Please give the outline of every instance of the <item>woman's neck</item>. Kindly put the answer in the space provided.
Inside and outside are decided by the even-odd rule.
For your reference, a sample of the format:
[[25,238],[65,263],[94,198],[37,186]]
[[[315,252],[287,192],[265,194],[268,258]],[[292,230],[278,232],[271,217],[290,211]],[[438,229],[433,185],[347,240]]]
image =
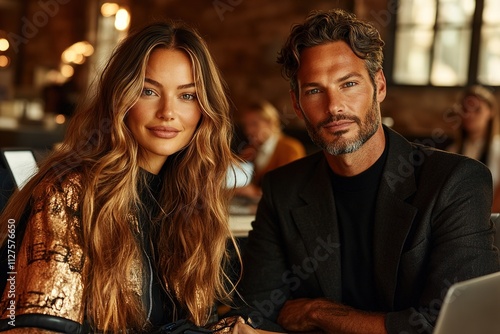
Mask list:
[[469,132],[467,138],[469,142],[477,142],[485,139],[486,133],[486,131],[484,130],[479,130],[477,131]]

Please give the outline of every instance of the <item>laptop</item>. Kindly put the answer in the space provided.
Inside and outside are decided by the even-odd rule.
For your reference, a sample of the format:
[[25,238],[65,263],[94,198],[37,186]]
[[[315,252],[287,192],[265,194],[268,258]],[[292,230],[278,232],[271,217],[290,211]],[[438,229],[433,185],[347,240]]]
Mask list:
[[13,179],[16,186],[20,189],[24,186],[31,177],[38,171],[38,167],[34,153],[31,149],[25,148],[1,148],[0,151],[1,159],[3,163],[9,172]]
[[436,326],[433,334],[485,334],[500,333],[500,272],[491,274],[456,283],[451,286],[447,293],[437,320]]
[[229,168],[227,172],[227,186],[230,188],[234,187],[236,188],[243,187],[249,184],[252,178],[254,171],[254,165],[250,162],[243,161],[237,164],[232,164]]

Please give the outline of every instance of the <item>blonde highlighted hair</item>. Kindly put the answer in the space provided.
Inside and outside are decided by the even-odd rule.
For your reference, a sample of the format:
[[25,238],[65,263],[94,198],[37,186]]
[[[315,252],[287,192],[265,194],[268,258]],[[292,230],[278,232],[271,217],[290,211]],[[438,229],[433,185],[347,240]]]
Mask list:
[[[10,218],[18,220],[30,204],[31,194],[40,190],[41,184],[58,184],[66,177],[76,172],[81,175],[82,185],[81,204],[82,236],[84,251],[89,270],[83,277],[85,285],[82,311],[95,327],[101,330],[115,332],[142,328],[146,318],[142,304],[128,285],[128,271],[136,259],[141,257],[141,251],[127,216],[141,205],[138,190],[145,181],[139,175],[139,147],[124,122],[127,112],[137,101],[143,87],[146,68],[150,54],[156,48],[176,49],[185,52],[191,59],[197,96],[202,112],[200,123],[189,145],[169,158],[161,172],[162,182],[158,203],[164,213],[155,219],[159,233],[155,235],[160,253],[156,265],[165,288],[176,298],[191,320],[200,325],[205,323],[215,301],[229,298],[227,279],[223,269],[227,257],[226,248],[228,239],[232,239],[228,224],[227,202],[231,193],[226,186],[226,171],[234,158],[230,149],[232,127],[225,85],[204,41],[196,31],[179,23],[164,22],[151,24],[131,34],[117,47],[103,71],[86,107],[82,105],[71,120],[64,143],[41,164],[39,171],[21,191],[14,194],[1,217],[3,223]],[[0,233],[5,243],[6,225],[2,224]],[[120,240],[119,245],[108,240]]]
[[249,113],[257,113],[260,117],[271,125],[275,133],[281,133],[281,123],[279,111],[275,108],[273,104],[265,100],[250,102],[247,106],[243,111],[243,115]]

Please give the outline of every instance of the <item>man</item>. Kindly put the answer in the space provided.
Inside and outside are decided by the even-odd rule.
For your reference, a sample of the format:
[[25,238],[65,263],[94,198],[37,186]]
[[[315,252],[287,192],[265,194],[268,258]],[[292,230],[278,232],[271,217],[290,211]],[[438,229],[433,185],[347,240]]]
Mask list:
[[303,24],[294,27],[278,59],[290,81],[292,102],[298,116],[304,120],[310,137],[323,151],[272,171],[263,178],[263,194],[245,252],[244,277],[239,289],[245,301],[256,310],[253,319],[277,321],[285,331],[340,333],[431,333],[446,291],[453,283],[500,270],[498,253],[493,244],[493,226],[489,220],[492,194],[491,174],[485,166],[474,160],[408,142],[401,136],[381,124],[380,104],[386,96],[386,83],[382,68],[382,41],[373,27],[340,10],[312,13]]
[[248,140],[248,144],[241,150],[240,155],[244,160],[252,162],[255,168],[251,182],[248,186],[236,190],[236,194],[249,198],[260,199],[261,195],[261,187],[260,187],[262,176],[271,170],[303,157],[306,155],[306,150],[300,141],[290,136],[285,135],[281,130],[280,117],[278,110],[268,101],[261,101],[250,103],[242,110],[241,119],[241,123],[244,134]]

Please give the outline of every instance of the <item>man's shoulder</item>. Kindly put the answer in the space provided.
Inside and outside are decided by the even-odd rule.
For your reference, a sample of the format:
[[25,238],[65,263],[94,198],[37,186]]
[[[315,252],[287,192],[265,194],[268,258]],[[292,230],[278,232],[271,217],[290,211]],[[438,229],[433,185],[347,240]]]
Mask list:
[[406,160],[417,167],[424,165],[432,165],[436,164],[449,169],[453,165],[463,163],[481,168],[486,167],[480,162],[463,155],[440,149],[435,147],[435,143],[431,141],[429,142],[424,141],[422,142],[409,141],[399,133],[393,130],[389,130],[390,144],[393,158],[395,154],[398,158],[398,161]]
[[389,132],[389,155],[386,162],[385,173],[391,180],[396,179],[402,180],[412,176],[418,184],[424,183],[437,188],[439,184],[443,184],[449,180],[459,180],[466,177],[470,180],[473,179],[478,182],[487,182],[491,177],[491,173],[485,165],[478,161],[462,155],[445,151],[434,147],[425,143],[411,142],[401,135],[396,132],[391,130]]
[[412,143],[413,151],[413,155],[425,157],[428,163],[439,164],[446,164],[448,168],[454,165],[459,164],[463,164],[470,167],[482,169],[487,168],[484,164],[477,160],[471,158],[464,155],[452,152],[447,151],[423,144],[416,143]]
[[461,154],[446,151],[436,148],[416,143],[412,143],[412,154],[408,157],[418,178],[430,183],[439,184],[451,179],[460,180],[465,177],[469,180],[474,180],[477,182],[486,182],[491,179],[491,174],[490,170],[486,165],[479,161]]

